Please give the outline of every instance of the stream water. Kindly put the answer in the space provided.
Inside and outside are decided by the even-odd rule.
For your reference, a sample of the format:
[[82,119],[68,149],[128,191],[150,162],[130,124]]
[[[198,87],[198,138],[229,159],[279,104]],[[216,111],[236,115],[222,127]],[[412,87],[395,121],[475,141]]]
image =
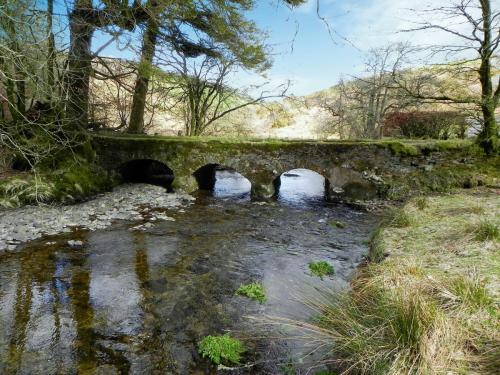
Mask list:
[[[168,215],[176,221],[160,221],[143,231],[130,230],[137,222],[121,221],[104,230],[84,231],[32,241],[15,253],[0,255],[0,374],[210,374],[218,371],[197,353],[197,343],[206,335],[222,334],[227,331],[244,342],[248,349],[243,368],[235,373],[262,374],[281,374],[290,361],[297,362],[295,373],[305,373],[311,364],[301,343],[281,338],[284,332],[258,324],[259,317],[270,316],[306,320],[314,314],[303,303],[317,288],[344,288],[367,251],[366,240],[377,219],[375,214],[354,210],[344,205],[323,203],[321,185],[317,176],[307,176],[304,171],[291,171],[288,177],[283,177],[278,201],[270,203],[251,202],[248,193],[250,185],[238,174],[220,171],[213,195],[199,194],[195,204],[184,210],[169,210]],[[267,302],[262,304],[234,294],[242,283],[260,281],[266,290]],[[322,280],[309,274],[308,262],[324,259],[334,266],[335,275]],[[66,242],[77,237],[86,244],[80,249],[71,248]],[[344,222],[344,229],[330,224],[334,221]]]

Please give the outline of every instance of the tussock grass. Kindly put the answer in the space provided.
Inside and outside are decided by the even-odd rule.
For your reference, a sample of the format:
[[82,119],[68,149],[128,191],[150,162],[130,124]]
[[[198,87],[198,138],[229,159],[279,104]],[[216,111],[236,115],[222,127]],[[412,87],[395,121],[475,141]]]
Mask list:
[[414,198],[414,202],[415,206],[420,210],[425,210],[428,206],[429,205],[427,197],[423,196],[422,196]]
[[486,281],[474,274],[472,275],[459,276],[454,279],[450,280],[450,290],[456,298],[459,306],[469,306],[474,309],[487,308],[493,304],[493,300],[486,288]]
[[55,196],[55,184],[51,182],[45,181],[35,177],[27,179],[18,179],[18,178],[10,180],[0,185],[0,205],[8,208],[17,207],[26,202],[29,203],[44,203],[53,200]]
[[475,239],[478,241],[496,241],[500,240],[500,227],[498,223],[491,220],[486,219],[481,221],[477,225],[475,229]]
[[[327,349],[326,361],[348,374],[396,375],[459,374],[496,374],[500,365],[500,338],[498,334],[500,326],[500,256],[498,243],[492,239],[500,221],[500,201],[495,191],[480,191],[428,198],[428,204],[424,210],[419,210],[416,201],[410,201],[398,214],[410,215],[412,220],[389,220],[373,234],[370,262],[353,281],[351,291],[342,294],[326,293],[321,299],[304,301],[319,314],[317,319],[310,323],[282,322],[301,330],[304,339],[318,348]],[[483,228],[485,241],[480,243],[466,228],[471,225]],[[480,215],[475,207],[488,207]]]
[[410,227],[414,222],[415,220],[411,213],[407,212],[403,207],[403,209],[397,210],[393,217],[391,221],[391,225],[395,227],[402,228]]

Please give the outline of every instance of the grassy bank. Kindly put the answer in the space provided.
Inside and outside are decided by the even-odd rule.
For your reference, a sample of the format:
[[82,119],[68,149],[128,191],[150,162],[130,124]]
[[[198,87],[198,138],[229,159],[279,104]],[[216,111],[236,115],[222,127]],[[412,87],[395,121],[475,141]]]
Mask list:
[[349,374],[496,374],[500,366],[500,287],[500,197],[498,189],[466,190],[453,195],[414,198],[383,224],[373,237],[370,264],[363,268],[347,294],[332,296],[315,306],[321,313],[319,320],[306,328],[313,338],[330,349],[331,365]]
[[75,156],[54,165],[47,166],[43,165],[35,171],[10,174],[0,180],[0,207],[7,208],[13,208],[28,204],[51,203],[70,203],[83,200],[95,194],[111,188],[115,183],[114,177],[98,166],[82,157]]

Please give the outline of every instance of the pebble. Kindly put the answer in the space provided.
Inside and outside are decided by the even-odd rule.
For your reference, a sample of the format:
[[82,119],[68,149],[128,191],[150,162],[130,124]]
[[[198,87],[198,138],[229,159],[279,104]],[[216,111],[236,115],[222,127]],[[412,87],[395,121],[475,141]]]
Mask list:
[[[145,184],[124,184],[107,193],[98,196],[93,200],[73,205],[51,206],[27,206],[15,209],[0,209],[0,251],[13,251],[21,244],[49,235],[54,235],[62,233],[69,233],[78,228],[90,230],[104,229],[110,226],[116,220],[140,221],[145,220],[141,212],[148,212],[152,210],[175,210],[179,211],[193,202],[195,198],[187,194],[181,193],[167,194],[164,188]],[[157,220],[174,221],[174,219],[161,212],[155,212],[154,216]]]

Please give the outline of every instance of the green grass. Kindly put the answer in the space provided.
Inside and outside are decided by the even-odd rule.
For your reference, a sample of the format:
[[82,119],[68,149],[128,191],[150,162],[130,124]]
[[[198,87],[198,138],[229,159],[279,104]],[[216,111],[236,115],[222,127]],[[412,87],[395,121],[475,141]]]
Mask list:
[[242,285],[237,289],[236,294],[247,297],[253,300],[260,302],[261,304],[266,302],[267,299],[263,285],[257,282],[253,282],[248,284]]
[[[351,284],[351,290],[344,293],[329,292],[315,301],[308,298],[305,303],[319,313],[319,318],[310,323],[299,322],[296,328],[304,331],[305,340],[329,350],[329,355],[321,362],[334,362],[349,373],[365,375],[464,374],[496,374],[500,365],[500,347],[497,343],[500,311],[500,256],[497,243],[493,241],[479,242],[474,235],[481,226],[485,238],[494,238],[495,228],[500,224],[500,202],[494,189],[465,190],[458,194],[428,197],[428,205],[421,211],[413,199],[401,210],[412,215],[414,219],[397,226],[388,219],[373,233],[370,263],[361,269]],[[476,207],[487,207],[488,209],[477,211]],[[473,233],[466,229],[472,225]]]
[[317,261],[313,262],[309,262],[309,268],[312,274],[323,279],[324,276],[329,276],[334,274],[334,268],[328,262],[324,261]]
[[500,240],[500,228],[498,223],[491,220],[481,220],[474,230],[475,234],[475,239],[482,242],[490,240],[491,241],[496,241]]
[[397,210],[392,220],[391,221],[391,225],[398,228],[404,228],[409,227],[413,224],[414,220],[414,217],[408,212],[404,209],[399,209],[401,210]]
[[238,339],[232,338],[228,333],[220,336],[206,336],[199,342],[198,349],[203,358],[209,358],[215,365],[236,365],[240,363],[242,355],[246,350],[243,344]]
[[481,308],[490,306],[493,301],[486,287],[486,282],[475,275],[471,276],[465,275],[467,276],[460,276],[450,281],[450,289],[453,294],[458,297],[460,302],[473,308]]
[[428,201],[427,197],[423,196],[422,196],[414,198],[414,202],[415,206],[420,210],[425,210],[428,206]]
[[[133,135],[125,133],[119,133],[107,131],[101,131],[92,135],[96,138],[107,138],[129,140],[171,141],[180,142],[193,142],[197,143],[212,142],[235,143],[235,144],[248,143],[265,143],[272,142],[284,145],[301,143],[308,144],[312,143],[317,144],[361,145],[373,145],[389,149],[396,154],[401,155],[419,155],[422,148],[426,148],[432,151],[457,150],[468,150],[474,143],[468,140],[460,140],[447,143],[443,141],[435,140],[386,139],[380,140],[356,139],[350,140],[327,140],[305,139],[289,139],[254,137],[207,136],[161,136],[139,135]],[[448,143],[452,145],[447,148]]]

